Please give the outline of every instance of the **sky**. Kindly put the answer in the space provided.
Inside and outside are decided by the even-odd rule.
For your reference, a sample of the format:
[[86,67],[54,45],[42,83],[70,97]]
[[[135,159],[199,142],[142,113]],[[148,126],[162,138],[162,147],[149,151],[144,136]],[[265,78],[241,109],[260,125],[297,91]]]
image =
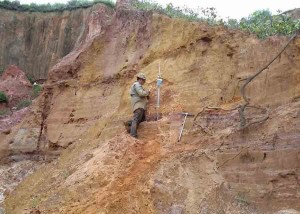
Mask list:
[[[206,8],[207,7],[215,7],[220,18],[226,19],[228,17],[232,18],[239,19],[243,17],[247,17],[249,15],[253,12],[260,9],[269,9],[275,15],[277,10],[285,11],[297,8],[300,8],[300,0],[157,0],[155,1],[163,5],[171,3],[175,6],[186,6],[190,8],[196,9],[200,7]],[[69,0],[19,0],[23,4],[28,4],[32,2],[39,3],[54,3],[58,2],[65,3]]]

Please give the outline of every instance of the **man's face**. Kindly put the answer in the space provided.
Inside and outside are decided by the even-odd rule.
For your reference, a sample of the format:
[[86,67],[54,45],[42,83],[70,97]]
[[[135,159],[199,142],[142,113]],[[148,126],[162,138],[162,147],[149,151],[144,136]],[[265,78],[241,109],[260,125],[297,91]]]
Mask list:
[[138,80],[141,85],[144,85],[146,81],[147,80],[141,79]]

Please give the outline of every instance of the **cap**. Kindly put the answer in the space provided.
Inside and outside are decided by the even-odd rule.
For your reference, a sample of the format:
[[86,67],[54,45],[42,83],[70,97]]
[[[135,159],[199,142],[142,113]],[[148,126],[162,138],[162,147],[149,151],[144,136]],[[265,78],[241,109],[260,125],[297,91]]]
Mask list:
[[137,75],[137,79],[138,78],[146,80],[146,76],[142,73],[140,73]]

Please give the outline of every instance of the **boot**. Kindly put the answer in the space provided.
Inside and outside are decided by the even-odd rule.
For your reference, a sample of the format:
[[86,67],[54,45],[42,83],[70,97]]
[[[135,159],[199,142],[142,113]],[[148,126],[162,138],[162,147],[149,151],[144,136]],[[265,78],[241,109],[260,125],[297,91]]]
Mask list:
[[137,122],[133,120],[130,129],[131,127],[130,131],[130,135],[135,138],[137,138]]
[[130,134],[131,128],[132,120],[128,120],[130,121],[127,121],[123,123],[128,134],[129,132]]

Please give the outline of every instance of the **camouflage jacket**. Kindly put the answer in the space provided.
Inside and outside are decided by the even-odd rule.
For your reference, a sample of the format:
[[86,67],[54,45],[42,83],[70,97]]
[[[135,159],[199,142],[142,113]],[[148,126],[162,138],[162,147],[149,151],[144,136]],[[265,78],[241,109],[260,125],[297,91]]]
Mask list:
[[135,82],[131,87],[130,89],[131,103],[133,111],[133,113],[136,109],[141,108],[145,109],[146,111],[147,105],[147,101],[148,103],[147,96],[149,96],[149,91],[144,89],[140,83],[139,82]]

